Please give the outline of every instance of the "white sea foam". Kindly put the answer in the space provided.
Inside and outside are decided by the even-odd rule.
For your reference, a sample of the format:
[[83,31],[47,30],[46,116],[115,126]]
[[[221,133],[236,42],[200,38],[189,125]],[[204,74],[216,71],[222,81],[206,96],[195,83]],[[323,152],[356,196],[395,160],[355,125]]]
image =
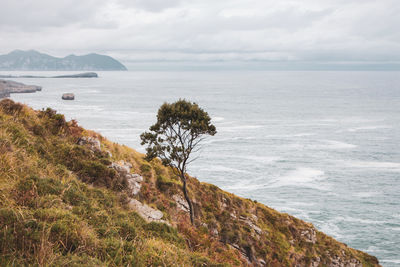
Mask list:
[[268,188],[272,188],[288,186],[293,186],[308,187],[322,190],[326,190],[326,186],[320,185],[318,182],[325,179],[324,171],[311,168],[304,167],[300,167],[295,170],[291,171],[285,175],[274,180],[264,186]]
[[[326,144],[325,143],[325,148],[330,149],[346,149],[355,148],[356,146],[356,145],[343,142],[332,140],[325,140]],[[322,146],[324,146],[323,144]]]
[[211,165],[207,170],[203,170],[203,171],[212,172],[218,172],[233,173],[237,173],[249,174],[253,173],[245,170],[244,170],[228,167],[220,165]]
[[335,218],[335,221],[341,222],[342,221],[347,222],[351,222],[359,224],[369,224],[367,225],[376,224],[384,224],[387,222],[385,221],[381,221],[365,219],[358,218],[347,216],[340,216]]
[[212,122],[216,123],[214,122],[220,122],[226,119],[223,117],[213,117],[212,120]]
[[[250,182],[241,182],[225,187],[225,189],[233,190],[250,191],[258,190],[264,188],[275,188],[289,186],[307,187],[316,189],[321,190],[328,190],[327,185],[322,185],[318,182],[325,179],[323,171],[305,167],[301,167],[296,169],[281,177],[268,181],[269,182],[258,183],[253,180]],[[221,168],[222,172],[226,167]],[[226,169],[229,170],[230,168]],[[214,168],[211,169],[214,170]]]
[[285,138],[300,137],[313,136],[317,134],[313,133],[310,133],[306,132],[306,133],[288,134],[283,134],[267,135],[264,137],[269,138]]
[[91,90],[84,91],[87,93],[98,93],[101,91],[93,89]]
[[264,127],[261,125],[240,125],[236,126],[220,126],[218,130],[221,132],[238,132],[244,130],[249,130],[258,129]]
[[400,264],[400,259],[392,259],[388,260],[382,259],[384,260],[380,260],[380,262],[384,262],[391,263]]
[[323,150],[338,150],[349,149],[357,147],[356,145],[334,140],[318,140],[314,142],[316,143],[306,144],[299,144],[297,143],[288,145],[289,148],[298,149],[302,149]]
[[377,125],[375,126],[366,126],[360,127],[348,128],[347,131],[352,132],[364,131],[368,131],[380,129],[388,129],[392,128],[391,126],[383,125]]
[[201,143],[203,144],[207,144],[218,143],[229,142],[243,140],[254,140],[255,138],[256,137],[248,136],[246,137],[241,137],[223,138],[208,138]]
[[344,162],[345,165],[349,167],[356,168],[363,168],[380,171],[384,170],[389,171],[400,172],[400,163],[396,162],[386,162],[368,161],[353,161],[349,162]]
[[223,157],[228,158],[241,159],[246,160],[253,161],[264,164],[270,164],[280,160],[282,159],[280,157],[256,156],[250,156],[232,155],[220,155]]
[[382,193],[376,192],[360,192],[358,193],[354,193],[353,195],[354,197],[363,198],[369,198],[380,194]]

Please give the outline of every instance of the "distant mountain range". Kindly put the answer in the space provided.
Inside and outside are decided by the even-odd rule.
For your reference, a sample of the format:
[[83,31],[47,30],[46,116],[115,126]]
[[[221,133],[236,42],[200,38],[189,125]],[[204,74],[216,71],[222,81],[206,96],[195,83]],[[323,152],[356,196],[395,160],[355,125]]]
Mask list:
[[25,51],[19,50],[15,50],[5,55],[0,55],[0,70],[16,70],[49,71],[91,71],[128,70],[125,66],[118,61],[111,57],[93,53],[81,56],[71,55],[61,58],[54,57],[34,50]]

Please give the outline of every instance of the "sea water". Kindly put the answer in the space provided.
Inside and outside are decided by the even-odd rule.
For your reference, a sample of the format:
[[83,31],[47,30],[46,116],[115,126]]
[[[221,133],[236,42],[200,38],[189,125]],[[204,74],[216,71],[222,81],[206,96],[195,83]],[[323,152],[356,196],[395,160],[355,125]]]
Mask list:
[[[400,266],[400,72],[268,72],[256,71],[204,72],[99,72],[99,79],[13,79],[25,83],[43,86],[43,91],[32,94],[12,95],[12,99],[25,103],[37,109],[50,107],[66,115],[67,119],[77,119],[80,125],[99,132],[113,141],[130,146],[142,152],[139,135],[155,122],[157,109],[163,102],[172,102],[182,98],[196,102],[210,114],[218,132],[214,137],[207,138],[203,143],[199,158],[189,166],[190,173],[202,181],[211,183],[243,197],[254,199],[280,211],[291,214],[314,224],[316,228],[351,246],[377,256],[383,266]],[[75,93],[75,101],[63,101],[60,96],[64,93]],[[27,73],[31,74],[50,75],[55,73]],[[24,74],[15,72],[1,74]]]

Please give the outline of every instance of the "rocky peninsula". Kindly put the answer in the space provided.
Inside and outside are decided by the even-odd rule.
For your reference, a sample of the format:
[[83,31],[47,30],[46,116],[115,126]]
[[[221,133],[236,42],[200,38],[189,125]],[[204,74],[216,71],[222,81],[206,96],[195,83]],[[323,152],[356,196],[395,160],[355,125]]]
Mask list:
[[84,72],[86,73],[71,74],[55,76],[44,76],[26,75],[0,75],[0,78],[98,78],[98,74],[94,72]]
[[26,85],[22,83],[17,82],[8,80],[1,80],[0,78],[0,99],[3,98],[8,97],[11,95],[9,94],[18,93],[34,93],[42,90],[42,86],[30,85]]

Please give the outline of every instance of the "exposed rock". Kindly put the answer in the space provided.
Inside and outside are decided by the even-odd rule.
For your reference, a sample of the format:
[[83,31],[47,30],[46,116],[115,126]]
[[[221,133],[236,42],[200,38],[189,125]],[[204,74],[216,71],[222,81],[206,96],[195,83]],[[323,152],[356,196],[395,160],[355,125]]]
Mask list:
[[138,194],[139,193],[142,186],[141,183],[143,182],[143,178],[141,175],[137,174],[131,174],[132,164],[129,163],[124,161],[120,161],[118,162],[114,162],[109,166],[112,168],[116,170],[120,176],[125,177],[128,182],[130,190],[130,193],[134,196]]
[[129,185],[131,192],[132,195],[137,195],[140,191],[142,186],[141,184],[143,181],[143,177],[138,174],[128,174],[127,177]]
[[89,145],[91,150],[95,152],[97,151],[97,152],[101,151],[101,145],[100,140],[94,137],[80,137],[77,143],[80,145]]
[[210,230],[211,235],[216,236],[220,235],[219,234],[218,230],[215,228],[214,228]]
[[[255,224],[253,221],[246,217],[242,215],[240,215],[239,218],[239,220],[245,223],[259,235],[263,234],[262,233],[262,229],[256,225]],[[253,215],[253,220],[257,221],[258,220],[257,216]]]
[[242,258],[246,260],[248,265],[252,265],[252,262],[246,251],[237,244],[230,244],[230,246],[237,250],[238,250],[242,257]]
[[227,199],[226,198],[222,198],[222,204],[221,205],[223,209],[227,208],[228,207],[227,203]]
[[316,232],[315,229],[310,228],[310,229],[305,230],[301,231],[301,237],[307,242],[315,244],[316,240],[317,240],[316,236]]
[[161,211],[154,209],[147,205],[142,203],[139,201],[135,199],[131,199],[128,204],[129,208],[136,211],[136,212],[148,222],[158,222],[170,224],[164,220],[161,220],[163,216],[163,214]]
[[330,267],[362,267],[362,266],[361,262],[356,259],[343,259],[339,256],[336,255],[331,258],[331,263],[327,265]]
[[321,258],[317,257],[313,259],[312,260],[310,267],[318,267],[320,263],[320,259]]
[[75,95],[72,93],[66,93],[62,95],[62,99],[65,100],[73,100],[75,99]]
[[259,259],[258,262],[260,266],[267,266],[267,264],[263,259]]
[[186,212],[189,212],[189,206],[187,202],[181,195],[176,194],[171,197],[175,200],[175,201],[177,204],[177,208]]
[[131,164],[128,162],[122,161],[118,161],[120,162],[113,162],[111,165],[111,167],[115,169],[117,172],[130,173],[130,172],[132,168],[132,164]]

